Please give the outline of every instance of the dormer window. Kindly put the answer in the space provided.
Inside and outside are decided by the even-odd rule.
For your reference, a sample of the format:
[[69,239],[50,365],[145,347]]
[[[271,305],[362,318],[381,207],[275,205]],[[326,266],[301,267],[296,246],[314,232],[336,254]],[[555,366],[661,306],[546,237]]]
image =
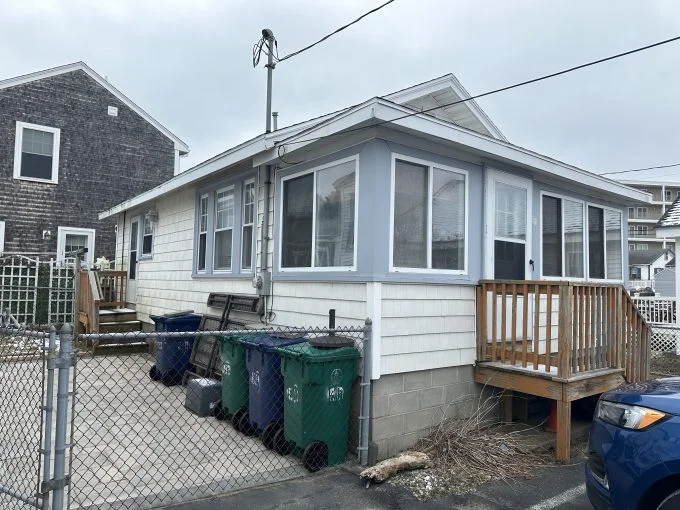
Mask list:
[[14,178],[56,184],[58,180],[60,129],[21,122],[17,122],[15,144]]

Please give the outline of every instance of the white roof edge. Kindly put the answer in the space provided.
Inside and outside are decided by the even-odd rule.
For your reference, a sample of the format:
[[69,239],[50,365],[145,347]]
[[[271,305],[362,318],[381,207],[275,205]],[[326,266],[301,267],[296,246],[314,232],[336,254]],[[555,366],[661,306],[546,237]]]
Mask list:
[[[301,133],[295,134],[282,142],[285,143],[312,136],[308,143],[313,143],[314,131],[325,130],[325,137],[328,133],[330,124],[343,120],[352,115],[360,116],[359,111],[369,105],[372,109],[372,114],[376,119],[389,122],[448,140],[513,161],[517,164],[536,169],[583,184],[590,187],[604,190],[637,202],[651,203],[652,195],[618,182],[515,145],[503,140],[496,139],[436,118],[425,114],[410,115],[400,119],[405,113],[413,113],[408,107],[396,104],[381,98],[375,98],[327,121],[321,123]],[[303,147],[305,143],[295,144],[295,148]]]
[[506,137],[474,99],[470,99],[471,95],[459,81],[454,74],[450,73],[445,75],[393,93],[384,96],[385,99],[395,102],[407,102],[434,91],[439,90],[444,86],[451,86],[458,95],[463,99],[469,99],[465,103],[472,112],[485,127],[498,138],[504,141],[509,141]]
[[663,227],[659,226],[655,228],[656,238],[667,238],[669,237],[680,238],[680,226],[667,226]]
[[669,181],[656,181],[636,180],[616,179],[618,182],[629,185],[634,185],[661,186],[671,186],[673,187],[680,186],[680,180],[675,182]]
[[168,138],[173,141],[175,145],[175,149],[184,154],[188,154],[190,150],[188,145],[164,126],[148,113],[95,71],[82,61],[77,62],[2,80],[0,80],[0,90],[42,79],[51,77],[79,70],[84,72],[148,122]]

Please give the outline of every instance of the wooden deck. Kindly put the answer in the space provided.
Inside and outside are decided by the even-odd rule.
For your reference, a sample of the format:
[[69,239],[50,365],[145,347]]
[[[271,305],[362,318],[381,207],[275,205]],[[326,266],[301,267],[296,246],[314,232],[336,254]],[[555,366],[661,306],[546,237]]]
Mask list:
[[572,401],[601,393],[625,383],[648,379],[649,372],[649,355],[650,329],[622,286],[562,281],[481,281],[477,291],[477,338],[478,362],[475,371],[475,382],[505,389],[504,419],[511,419],[511,398],[514,391],[548,398],[556,401],[558,421],[556,443],[556,455],[559,462],[569,461],[571,410]]

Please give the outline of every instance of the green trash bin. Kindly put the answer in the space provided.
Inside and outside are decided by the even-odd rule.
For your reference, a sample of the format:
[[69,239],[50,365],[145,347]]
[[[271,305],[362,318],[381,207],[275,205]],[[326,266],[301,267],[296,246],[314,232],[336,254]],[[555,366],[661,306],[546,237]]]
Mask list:
[[249,385],[248,372],[246,368],[245,357],[246,350],[241,340],[254,336],[248,333],[242,335],[223,335],[217,336],[220,346],[220,354],[222,382],[221,402],[214,408],[214,416],[219,420],[230,419],[235,429],[247,434],[252,433],[246,419],[244,423],[243,416],[247,418],[249,401],[248,395]]
[[350,406],[352,384],[357,375],[358,350],[353,347],[323,348],[305,343],[278,348],[281,358],[281,370],[284,377],[284,428],[276,433],[273,439],[273,447],[280,454],[294,453],[302,458],[303,464],[309,471],[317,471],[326,466],[331,466],[344,462],[348,447],[348,437]]

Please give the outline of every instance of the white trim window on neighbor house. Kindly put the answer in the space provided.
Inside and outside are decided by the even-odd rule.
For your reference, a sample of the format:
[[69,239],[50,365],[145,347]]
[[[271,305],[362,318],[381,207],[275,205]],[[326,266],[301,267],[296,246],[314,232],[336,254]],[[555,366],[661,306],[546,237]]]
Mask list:
[[60,129],[17,121],[16,125],[14,170],[13,177],[18,179],[57,184],[58,180]]

